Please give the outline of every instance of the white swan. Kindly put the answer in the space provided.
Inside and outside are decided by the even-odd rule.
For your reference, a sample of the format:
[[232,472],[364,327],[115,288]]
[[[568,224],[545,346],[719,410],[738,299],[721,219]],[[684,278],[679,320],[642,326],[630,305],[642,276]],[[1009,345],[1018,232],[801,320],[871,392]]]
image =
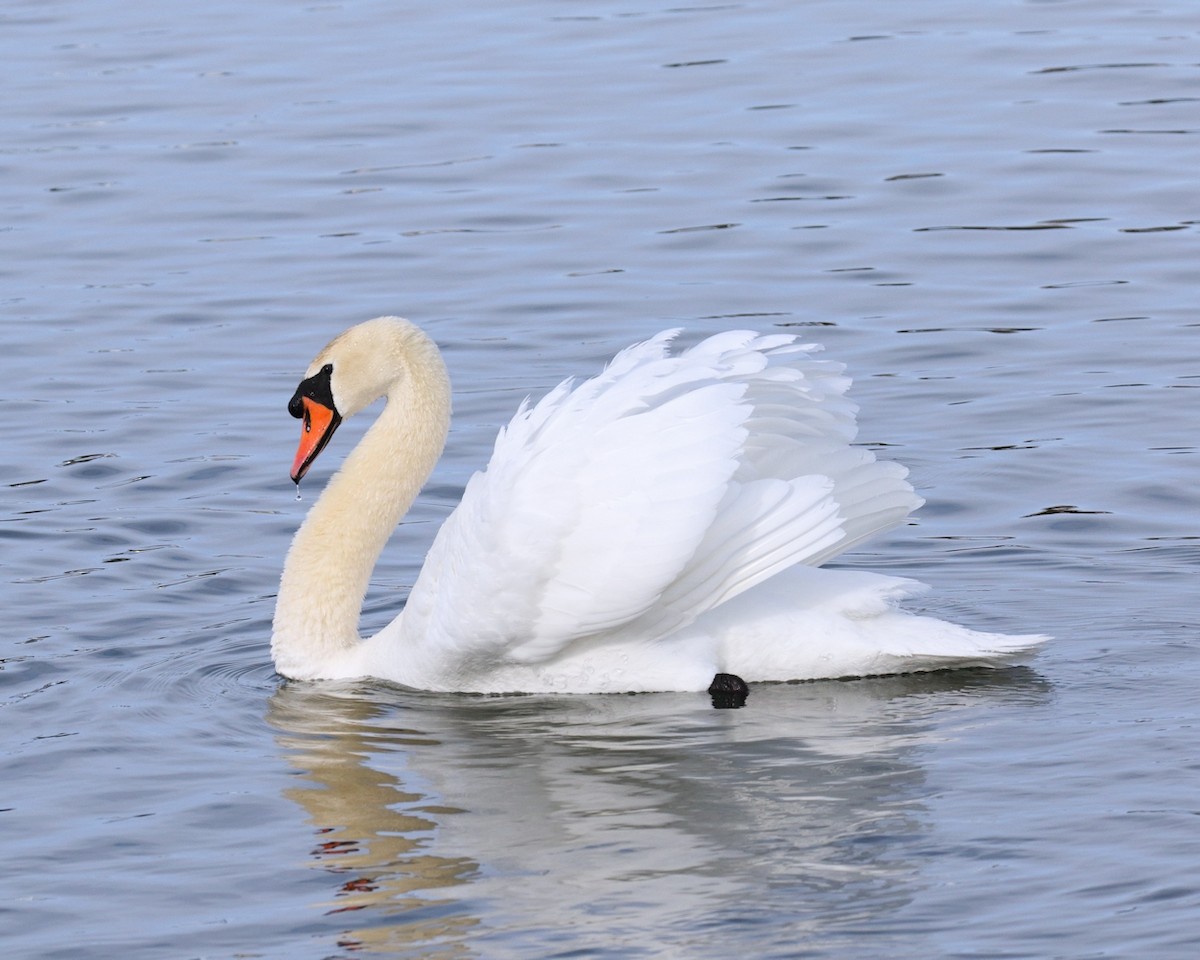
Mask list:
[[375,561],[441,455],[449,425],[451,385],[435,344],[410,321],[383,316],[352,327],[327,345],[309,367],[288,408],[304,425],[291,477],[298,483],[341,421],[384,395],[387,405],[309,512],[287,554],[274,617],[272,651],[278,673],[294,679],[377,677],[424,689],[485,692],[703,691],[717,673],[735,674],[747,681],[831,678],[1003,663],[1045,638],[982,633],[896,609],[891,602],[921,587],[913,581],[864,572],[818,569],[819,564],[876,533],[896,525],[920,504],[901,467],[851,444],[857,428],[841,365],[812,357],[818,347],[797,345],[791,336],[727,331],[673,355],[671,331],[622,351],[600,375],[580,383],[564,382],[533,406],[525,403],[498,437],[487,469],[471,478],[459,505],[440,529],[402,613],[375,636],[359,640],[358,617]]

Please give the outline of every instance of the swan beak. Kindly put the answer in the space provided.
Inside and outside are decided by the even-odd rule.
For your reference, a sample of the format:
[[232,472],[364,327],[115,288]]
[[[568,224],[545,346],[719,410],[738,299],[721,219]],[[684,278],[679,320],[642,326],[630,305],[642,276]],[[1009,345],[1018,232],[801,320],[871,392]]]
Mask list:
[[309,397],[299,397],[303,409],[298,415],[302,420],[302,430],[299,444],[291,470],[291,479],[298,485],[311,465],[327,444],[342,420],[337,411]]

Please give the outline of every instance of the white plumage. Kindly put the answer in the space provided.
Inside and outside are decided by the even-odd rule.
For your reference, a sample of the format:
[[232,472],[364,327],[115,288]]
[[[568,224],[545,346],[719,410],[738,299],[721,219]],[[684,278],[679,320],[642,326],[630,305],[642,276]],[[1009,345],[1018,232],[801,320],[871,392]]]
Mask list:
[[[439,456],[449,410],[444,368],[431,342],[406,320],[383,318],[347,330],[313,361],[306,384],[328,366],[333,408],[347,417],[382,393],[390,399],[376,424],[312,510],[290,553],[280,592],[273,645],[279,671],[296,677],[376,676],[427,689],[482,691],[560,691],[703,690],[718,672],[735,673],[747,681],[809,679],[997,662],[1030,648],[1042,638],[986,634],[902,612],[892,603],[920,585],[874,574],[813,568],[871,535],[897,525],[920,503],[900,467],[851,444],[857,428],[843,368],[788,337],[731,330],[674,353],[672,330],[622,351],[597,377],[561,384],[534,405],[524,404],[498,438],[488,466],[468,482],[462,501],[440,530],[402,614],[373,638],[357,640],[357,611],[379,549]],[[331,564],[340,590],[352,589],[354,602],[323,596]]]

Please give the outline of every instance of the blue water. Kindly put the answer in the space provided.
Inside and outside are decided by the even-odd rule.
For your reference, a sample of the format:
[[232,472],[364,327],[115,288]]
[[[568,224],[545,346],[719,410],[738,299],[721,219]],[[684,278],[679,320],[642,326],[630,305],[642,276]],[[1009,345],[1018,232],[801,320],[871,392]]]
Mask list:
[[[1200,13],[1192,2],[755,2],[646,7],[615,2],[209,4],[39,0],[0,10],[0,297],[3,301],[0,701],[0,942],[10,958],[681,957],[1193,958],[1200,947],[1197,601],[1200,323],[1196,308]],[[284,406],[314,351],[347,324],[382,312],[411,316],[443,343],[455,382],[456,420],[447,457],[377,569],[364,626],[384,624],[402,601],[436,527],[522,397],[596,368],[621,345],[673,325],[697,336],[738,325],[818,339],[855,375],[863,440],[907,464],[927,507],[844,562],[928,581],[924,610],[984,629],[1051,632],[1057,639],[1027,668],[755,688],[745,710],[713,711],[704,696],[478,698],[414,693],[382,684],[285,685],[273,673],[266,648],[276,580],[291,533],[359,425],[346,426],[296,503],[287,476],[296,434]]]

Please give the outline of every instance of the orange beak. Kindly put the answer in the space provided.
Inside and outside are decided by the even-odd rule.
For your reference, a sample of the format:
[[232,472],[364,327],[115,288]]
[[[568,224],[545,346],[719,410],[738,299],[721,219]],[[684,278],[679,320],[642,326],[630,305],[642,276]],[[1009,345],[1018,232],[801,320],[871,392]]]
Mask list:
[[311,465],[327,444],[343,418],[335,410],[307,396],[301,396],[302,411],[299,415],[302,420],[302,430],[299,444],[291,470],[291,477],[297,485],[303,477]]

